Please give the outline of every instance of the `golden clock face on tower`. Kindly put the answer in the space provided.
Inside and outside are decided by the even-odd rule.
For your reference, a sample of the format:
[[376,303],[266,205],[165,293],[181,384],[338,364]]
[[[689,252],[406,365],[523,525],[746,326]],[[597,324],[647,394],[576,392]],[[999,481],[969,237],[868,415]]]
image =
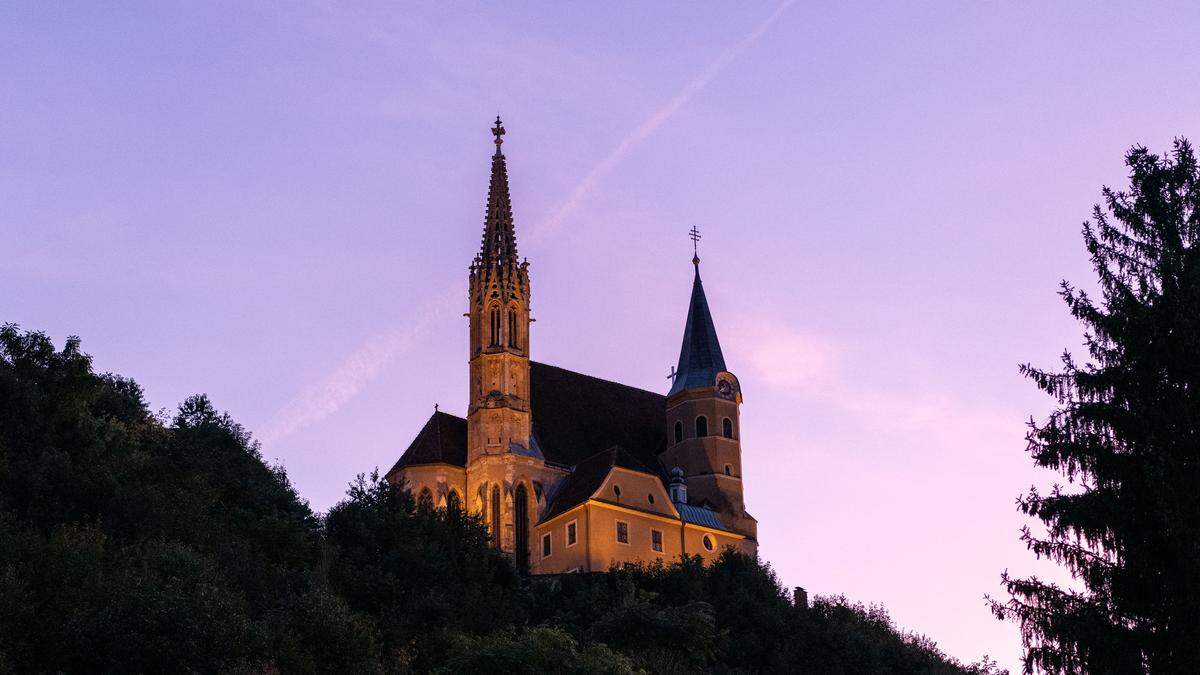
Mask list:
[[733,398],[733,387],[729,380],[722,378],[718,380],[717,387],[717,392],[722,398],[731,399]]

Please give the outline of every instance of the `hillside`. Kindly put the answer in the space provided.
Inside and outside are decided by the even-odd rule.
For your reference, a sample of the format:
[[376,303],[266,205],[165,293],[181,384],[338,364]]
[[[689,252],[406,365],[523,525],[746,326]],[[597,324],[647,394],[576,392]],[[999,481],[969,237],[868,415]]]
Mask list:
[[767,564],[730,552],[708,569],[693,559],[596,575],[529,581],[518,577],[507,559],[492,549],[481,523],[460,513],[419,509],[410,494],[373,477],[361,477],[327,515],[315,514],[291,486],[283,469],[266,465],[249,433],[202,395],[190,397],[169,417],[151,413],[136,382],[116,375],[98,374],[74,337],[58,350],[44,335],[7,325],[0,329],[0,672],[182,671],[291,672],[707,672],[939,673],[996,672],[989,661],[966,667],[941,653],[931,640],[896,629],[882,608],[854,604],[841,597],[817,597],[810,607],[794,607]]

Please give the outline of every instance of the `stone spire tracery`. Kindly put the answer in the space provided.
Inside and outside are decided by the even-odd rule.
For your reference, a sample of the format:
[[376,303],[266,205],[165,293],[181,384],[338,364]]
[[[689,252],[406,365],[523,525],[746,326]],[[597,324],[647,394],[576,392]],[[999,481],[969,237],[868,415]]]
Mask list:
[[498,116],[492,131],[496,148],[492,158],[491,173],[484,228],[480,251],[471,265],[472,281],[494,280],[504,287],[524,290],[527,280],[524,273],[528,264],[519,261],[508,181],[506,161],[501,149],[505,130]]

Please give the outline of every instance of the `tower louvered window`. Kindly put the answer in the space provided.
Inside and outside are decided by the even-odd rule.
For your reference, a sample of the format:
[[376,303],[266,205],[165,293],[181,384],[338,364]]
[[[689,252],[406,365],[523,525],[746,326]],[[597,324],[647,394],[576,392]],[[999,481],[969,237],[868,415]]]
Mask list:
[[518,348],[517,335],[517,314],[515,310],[510,309],[508,313],[508,346],[512,348]]
[[501,320],[501,313],[499,308],[493,308],[490,313],[490,346],[500,346]]

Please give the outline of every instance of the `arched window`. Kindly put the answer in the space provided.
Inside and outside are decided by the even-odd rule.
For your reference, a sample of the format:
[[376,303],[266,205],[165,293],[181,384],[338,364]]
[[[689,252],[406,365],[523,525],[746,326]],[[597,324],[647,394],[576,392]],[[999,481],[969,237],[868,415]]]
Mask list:
[[510,309],[508,313],[508,346],[512,348],[517,348],[518,344],[517,339],[518,335],[517,328],[517,313],[515,309]]
[[731,439],[733,438],[733,424],[730,418],[725,417],[722,422],[722,434],[724,438]]
[[619,485],[614,484],[613,487],[613,491],[617,500],[619,500],[621,496],[621,489]]
[[500,341],[501,327],[501,310],[497,307],[491,310],[490,315],[490,346],[498,346],[502,343]]
[[493,485],[491,495],[491,511],[490,509],[492,536],[494,544],[498,547],[500,546],[500,524],[501,498],[499,485]]
[[725,475],[730,476],[732,476],[732,468],[730,464],[725,464],[724,467],[724,471]]
[[458,513],[461,508],[461,501],[456,491],[451,490],[446,497],[446,508],[448,512]]
[[674,442],[677,444],[682,442],[683,438],[683,426],[681,421],[676,421],[674,427]]
[[519,483],[514,493],[514,522],[515,548],[518,572],[524,575],[529,573],[528,509],[527,492],[524,483]]
[[433,510],[433,497],[430,490],[427,486],[420,491],[418,499],[418,508],[425,510]]
[[707,417],[703,416],[698,416],[695,423],[696,429],[696,437],[706,437],[708,433]]

